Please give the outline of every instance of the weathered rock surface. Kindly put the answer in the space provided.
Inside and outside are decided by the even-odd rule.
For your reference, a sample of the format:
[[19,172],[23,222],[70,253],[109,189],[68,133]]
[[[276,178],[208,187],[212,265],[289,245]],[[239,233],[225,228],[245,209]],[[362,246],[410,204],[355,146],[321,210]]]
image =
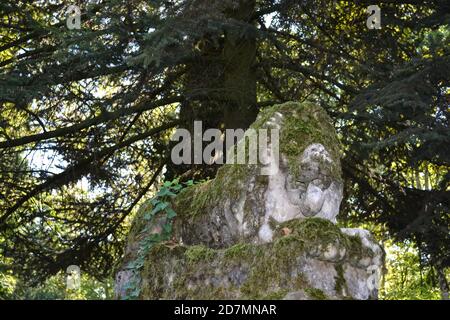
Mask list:
[[342,197],[342,184],[338,142],[331,121],[323,109],[310,103],[301,104],[291,102],[269,108],[261,113],[252,128],[275,128],[280,130],[280,155],[279,168],[271,175],[261,175],[261,170],[268,170],[266,165],[224,165],[213,180],[186,189],[175,198],[172,205],[178,215],[173,226],[173,234],[178,244],[168,247],[161,243],[148,253],[142,268],[138,270],[126,267],[137,257],[141,241],[153,233],[159,233],[165,223],[165,217],[157,217],[150,222],[143,219],[142,214],[151,205],[147,202],[136,216],[129,238],[123,263],[116,277],[116,295],[123,298],[131,287],[138,286],[139,297],[144,299],[213,298],[237,299],[241,298],[332,299],[352,298],[359,299],[377,298],[376,288],[370,283],[373,270],[382,266],[382,250],[365,230],[353,229],[340,230],[334,225]]

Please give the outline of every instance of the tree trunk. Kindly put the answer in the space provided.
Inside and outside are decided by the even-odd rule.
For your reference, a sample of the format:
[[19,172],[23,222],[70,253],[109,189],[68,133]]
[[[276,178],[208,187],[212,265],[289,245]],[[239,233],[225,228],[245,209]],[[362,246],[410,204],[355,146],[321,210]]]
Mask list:
[[[252,29],[245,30],[245,27],[225,26],[221,37],[207,35],[197,41],[200,52],[200,58],[189,66],[184,86],[187,100],[181,107],[180,116],[182,123],[181,127],[189,130],[192,138],[194,121],[202,121],[202,129],[217,128],[222,130],[239,128],[246,129],[256,118],[258,110],[256,104],[256,76],[254,67],[256,54],[256,36]],[[216,14],[229,22],[252,23],[251,18],[255,9],[255,0],[246,0],[234,1],[236,7],[223,7],[224,0],[207,1],[211,8],[221,8],[222,11]],[[206,164],[196,165],[177,165],[169,164],[165,178],[171,178],[184,174],[184,178],[192,178],[199,179],[208,177],[213,178],[219,166]],[[203,142],[204,146],[210,142]]]

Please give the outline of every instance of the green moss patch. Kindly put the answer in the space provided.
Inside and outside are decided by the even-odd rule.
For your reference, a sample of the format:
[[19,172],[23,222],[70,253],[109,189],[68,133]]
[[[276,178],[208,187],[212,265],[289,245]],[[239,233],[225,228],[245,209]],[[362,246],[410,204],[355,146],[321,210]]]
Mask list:
[[197,246],[192,246],[187,249],[185,253],[187,259],[190,263],[194,263],[202,261],[205,262],[209,261],[214,257],[216,252],[213,250],[204,246],[199,245]]
[[305,288],[305,292],[306,292],[308,296],[315,300],[327,300],[329,299],[325,293],[321,290],[316,288]]

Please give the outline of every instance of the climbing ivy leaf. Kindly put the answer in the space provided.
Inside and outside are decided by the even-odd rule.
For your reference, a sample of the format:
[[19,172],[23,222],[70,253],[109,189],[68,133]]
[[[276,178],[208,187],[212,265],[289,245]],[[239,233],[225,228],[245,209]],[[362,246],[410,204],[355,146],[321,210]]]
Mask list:
[[167,216],[170,220],[171,219],[175,217],[176,217],[177,214],[176,213],[171,207],[168,207],[166,208]]
[[[172,236],[172,221],[177,215],[175,211],[170,207],[171,198],[175,197],[185,186],[191,186],[195,183],[192,179],[184,183],[180,184],[178,179],[171,181],[166,181],[161,188],[150,201],[152,205],[153,209],[144,213],[144,220],[151,220],[156,215],[165,214],[166,219],[164,224],[160,233],[152,233],[151,235],[147,235],[140,243],[138,252],[138,256],[135,260],[130,262],[127,267],[134,270],[139,274],[138,270],[142,268],[146,258],[153,246],[164,241],[169,241]],[[127,300],[138,298],[140,293],[140,288],[139,281],[136,281],[129,284],[131,285],[126,289],[127,295],[123,298]],[[147,234],[149,229],[147,224],[142,231]]]
[[165,209],[169,204],[168,202],[159,202],[151,212],[151,215],[153,215]]
[[168,196],[173,197],[177,195],[173,192],[169,190],[171,189],[167,188],[162,188],[157,194],[158,197],[163,197]]
[[172,231],[172,226],[171,224],[167,224],[163,226],[164,232],[170,236],[170,235]]

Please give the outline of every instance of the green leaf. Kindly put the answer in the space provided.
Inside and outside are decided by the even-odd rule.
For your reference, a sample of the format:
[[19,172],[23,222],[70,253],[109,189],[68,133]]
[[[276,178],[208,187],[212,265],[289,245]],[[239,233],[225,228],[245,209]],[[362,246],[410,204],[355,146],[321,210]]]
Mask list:
[[166,188],[162,188],[157,194],[157,196],[161,197],[170,196],[175,196],[177,195],[169,190],[171,189]]
[[166,235],[170,235],[172,231],[172,224],[165,224],[163,227],[164,232]]
[[141,268],[144,264],[144,256],[139,256],[138,258],[130,262],[127,266],[128,268],[133,269],[137,269]]
[[159,202],[151,212],[151,215],[155,215],[156,213],[161,211],[165,209],[169,204],[168,202]]
[[143,217],[145,220],[150,220],[153,216],[151,212],[146,212]]
[[183,186],[179,184],[172,186],[172,190],[173,189],[176,191],[178,191],[183,188]]
[[170,206],[165,209],[165,210],[167,214],[167,216],[170,220],[171,219],[177,216],[176,212],[175,212]]

